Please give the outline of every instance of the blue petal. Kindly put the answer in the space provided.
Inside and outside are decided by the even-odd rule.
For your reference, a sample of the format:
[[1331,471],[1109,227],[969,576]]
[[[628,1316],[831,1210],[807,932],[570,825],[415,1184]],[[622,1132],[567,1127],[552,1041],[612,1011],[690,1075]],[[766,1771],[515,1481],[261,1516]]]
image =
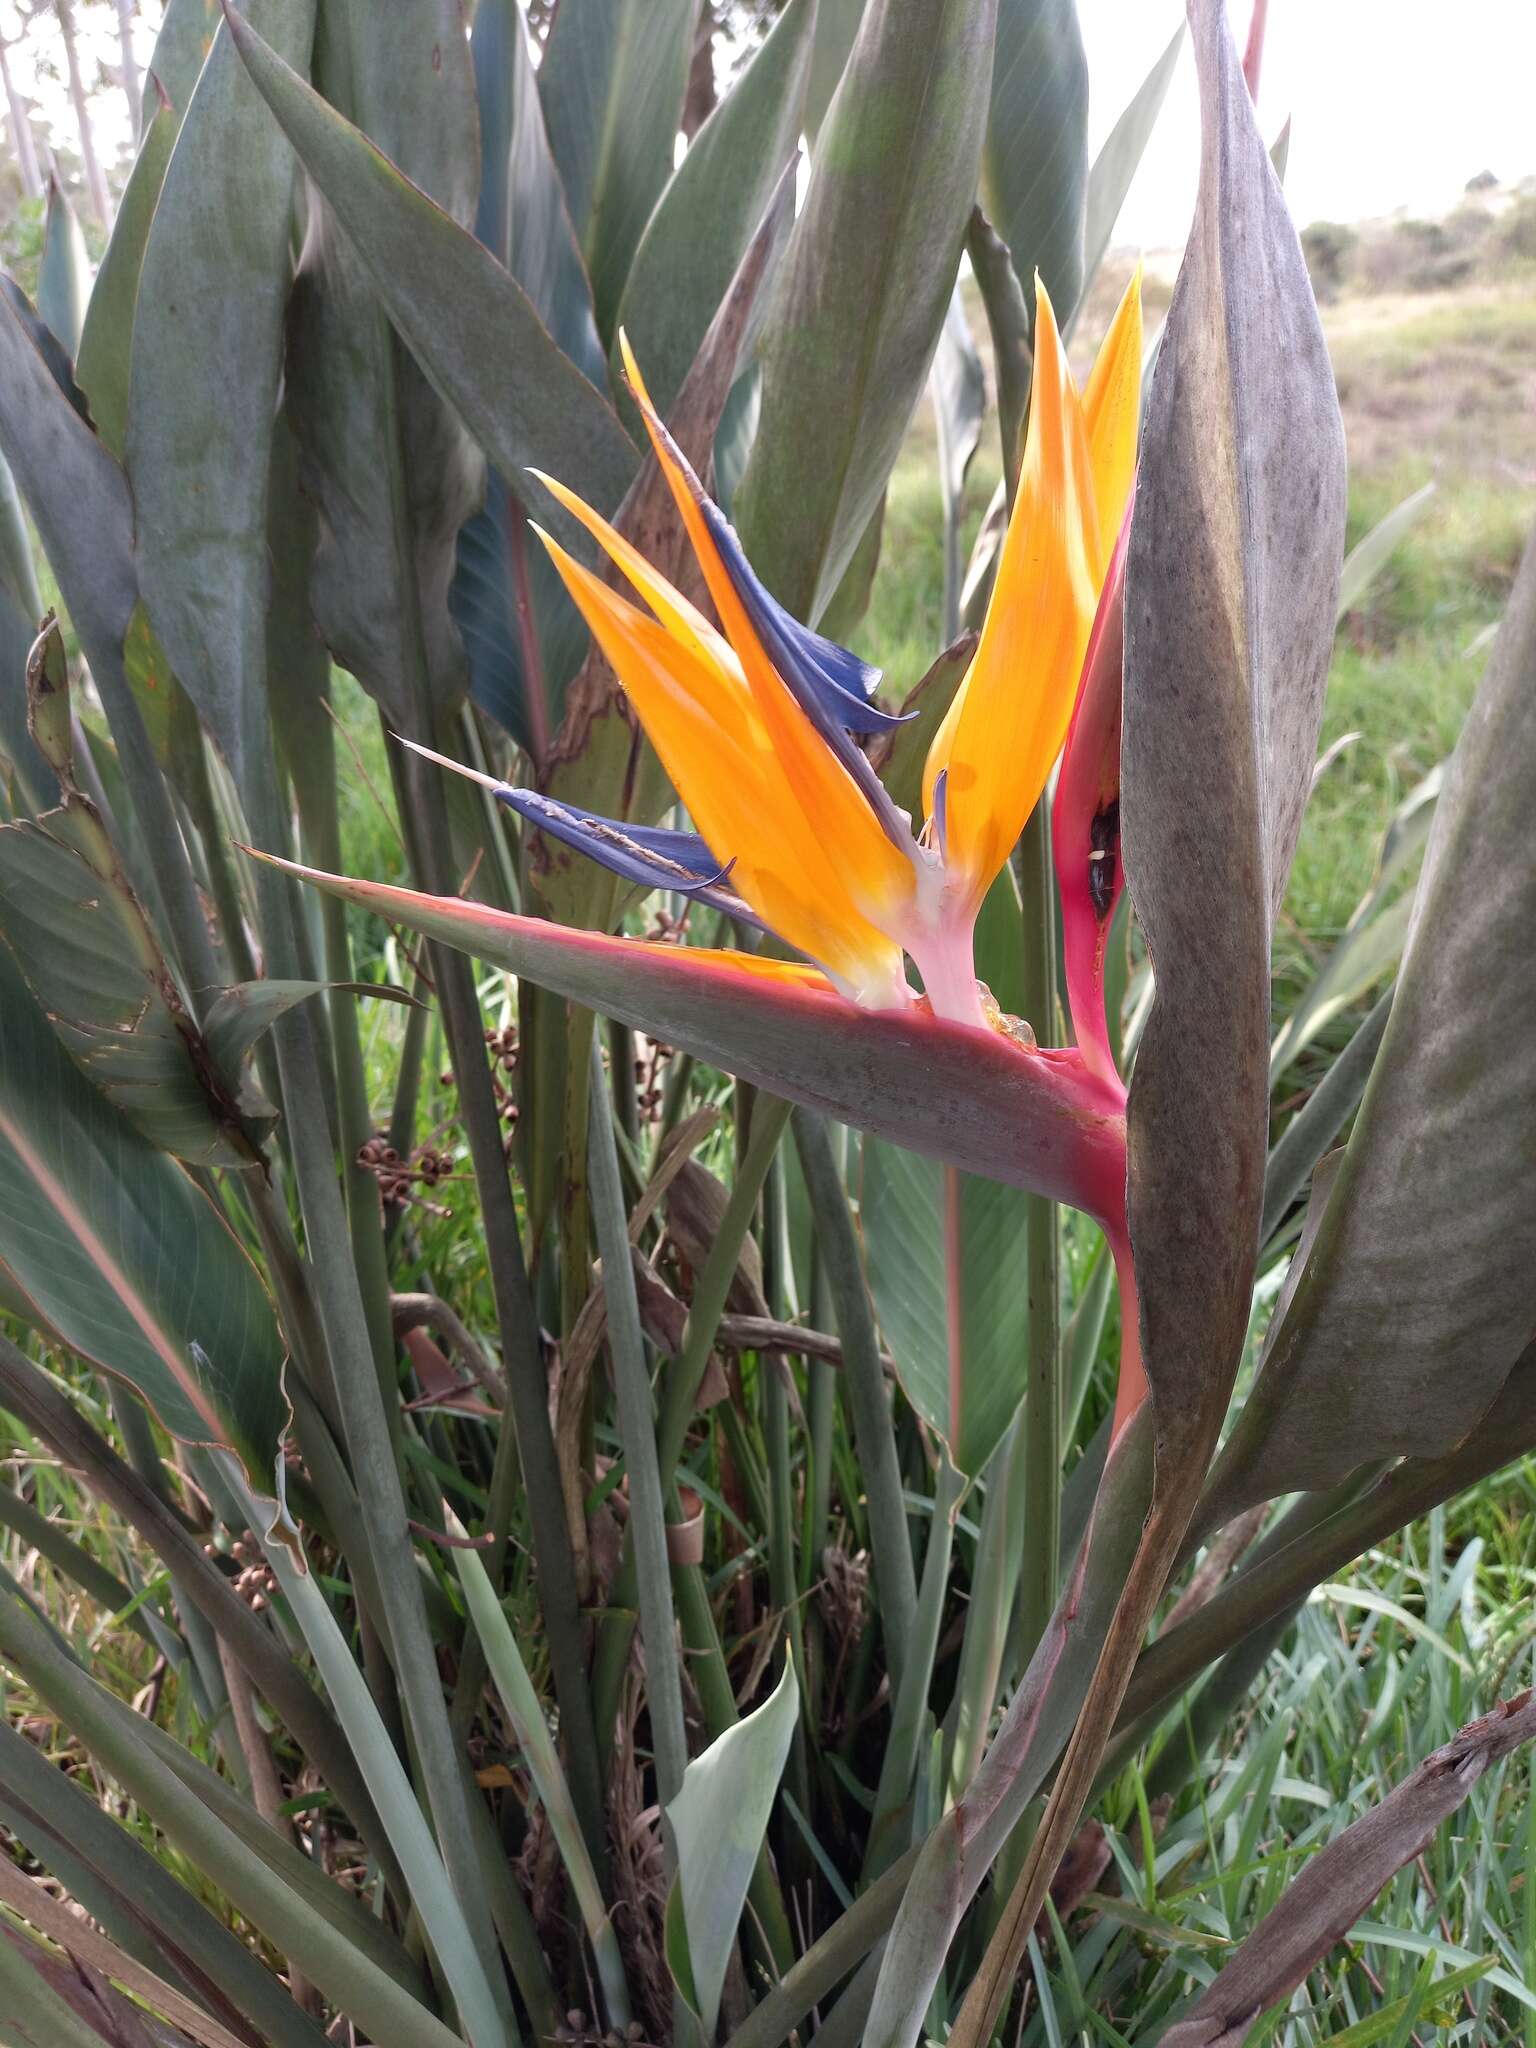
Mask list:
[[[849,712],[864,722],[861,730],[881,730],[907,723],[907,716],[880,712],[837,678],[851,676],[851,664],[863,676],[880,677],[847,651],[798,624],[770,595],[751,569],[734,529],[704,490],[696,474],[664,422],[635,394],[650,424],[669,451],[692,492],[741,599],[792,696],[866,798],[887,836],[904,852],[911,849],[910,820],[897,809],[866,756],[850,735]],[[813,662],[807,658],[807,649],[825,651]]]
[[701,507],[738,594],[771,658],[798,698],[814,697],[845,731],[865,735],[892,730],[906,722],[905,716],[885,711],[872,701],[883,673],[847,649],[799,622],[775,599],[753,570],[732,525],[707,497]]
[[614,821],[577,805],[559,802],[531,789],[502,785],[495,791],[499,799],[552,837],[591,858],[622,877],[647,888],[668,890],[724,911],[736,920],[766,930],[758,916],[726,887],[731,864],[718,861],[699,834]]

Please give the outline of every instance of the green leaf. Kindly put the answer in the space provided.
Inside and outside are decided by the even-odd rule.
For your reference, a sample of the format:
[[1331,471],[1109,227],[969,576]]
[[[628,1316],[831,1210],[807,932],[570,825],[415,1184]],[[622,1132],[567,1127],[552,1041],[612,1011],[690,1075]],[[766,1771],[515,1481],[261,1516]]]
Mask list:
[[[605,400],[551,340],[526,292],[477,240],[408,180],[355,126],[336,112],[246,23],[232,15],[229,31],[255,82],[359,254],[388,313],[422,368],[505,477],[532,467],[554,474],[605,513],[618,504],[639,466],[638,453]],[[545,491],[529,482],[543,521],[592,560],[591,541]]]
[[799,1687],[792,1658],[787,1653],[781,1679],[765,1704],[726,1731],[688,1765],[681,1790],[664,1809],[676,1842],[677,1872],[666,1911],[666,1951],[675,1981],[700,2021],[704,2040],[713,2041],[727,1967],[756,1861],[765,1836],[799,1713]]
[[1397,965],[1407,930],[1412,897],[1400,895],[1389,901],[1393,889],[1428,841],[1445,773],[1443,762],[1422,779],[1396,807],[1385,833],[1374,879],[1351,915],[1334,948],[1274,1039],[1269,1057],[1272,1088],[1331,1020]]
[[1268,1243],[1324,1153],[1330,1148],[1362,1097],[1380,1045],[1393,995],[1389,989],[1378,1001],[1272,1148],[1267,1165],[1261,1241]]
[[553,1833],[593,1949],[609,2024],[620,2029],[628,2024],[629,2005],[621,1954],[541,1700],[531,1680],[515,1637],[478,1552],[467,1545],[462,1527],[447,1510],[449,1534],[458,1539],[449,1552],[464,1593],[471,1623],[485,1656],[486,1664]]
[[[294,163],[245,74],[230,38],[231,15],[208,57],[177,137],[145,248],[134,321],[126,456],[135,504],[136,557],[142,594],[156,635],[245,795],[269,740],[265,694],[266,510],[271,434],[282,372],[282,324],[290,273],[289,228]],[[280,36],[287,54],[308,62],[315,1],[251,0],[251,12]]]
[[136,1934],[146,1961],[161,1955],[180,1972],[200,1974],[280,2048],[321,2048],[322,2030],[293,2004],[285,1989],[245,1943],[184,1888],[161,1862],[26,1738],[10,1727],[0,1731],[0,1777],[16,1831],[43,1868],[49,1869],[120,1940]]
[[38,752],[26,727],[24,696],[16,680],[24,675],[27,653],[33,639],[31,624],[18,612],[8,594],[0,590],[0,818],[35,814],[49,800],[47,763]]
[[998,0],[869,0],[840,91],[818,137],[811,179],[760,343],[762,390],[758,436],[733,503],[737,521],[760,576],[796,616],[817,620],[831,599],[880,499],[938,345],[976,185]]
[[1084,281],[1084,232],[1088,182],[1087,126],[1088,76],[1075,0],[998,0],[997,38],[986,139],[981,165],[981,200],[992,223],[1012,253],[1014,267],[1032,309],[1036,271],[1044,282],[1061,322],[1074,310]]
[[1536,1000],[1536,959],[1528,940],[1536,910],[1536,869],[1523,823],[1536,752],[1528,705],[1529,674],[1536,655],[1536,546],[1528,545],[1500,633],[1440,795],[1389,1018],[1353,1133],[1292,1298],[1271,1335],[1265,1364],[1211,1484],[1240,1506],[1298,1486],[1323,1489],[1377,1458],[1441,1455],[1465,1437],[1499,1392],[1536,1324],[1536,1159],[1528,1140],[1536,1076],[1536,1040],[1526,1026]]
[[872,747],[870,756],[895,805],[914,819],[922,817],[922,776],[929,748],[966,673],[976,645],[976,636],[967,632],[942,652],[900,706],[906,722]]
[[[15,813],[33,813],[47,806],[55,787],[52,772],[28,731],[25,681],[28,656],[37,634],[37,619],[8,587],[4,566],[0,563],[0,797]],[[9,472],[0,459],[0,523],[6,518],[6,499],[20,513]]]
[[1165,99],[1184,40],[1186,26],[1181,22],[1105,141],[1088,175],[1084,232],[1083,288],[1091,284],[1098,270]]
[[[600,392],[607,392],[607,367],[592,308],[590,286],[549,145],[527,31],[518,0],[486,0],[476,11],[472,45],[482,137],[482,181],[474,228],[477,236],[523,287],[552,338]],[[518,492],[544,495],[519,472],[506,479],[491,470],[486,479],[485,505],[461,531],[450,602],[463,638],[474,698],[537,760],[543,759],[563,708],[564,691],[586,652],[587,632],[542,547],[529,536]]]
[[231,1463],[223,1468],[253,1528],[260,1530],[267,1559],[307,1643],[348,1740],[362,1766],[406,1878],[413,1903],[471,2041],[495,2048],[521,2048],[504,1979],[491,1981],[411,1779],[348,1642],[304,1556],[299,1531],[284,1513],[270,1514],[274,1503],[253,1499]]
[[1341,620],[1361,603],[1406,535],[1417,525],[1427,511],[1436,491],[1436,484],[1431,480],[1404,499],[1363,536],[1345,559],[1338,598],[1338,616]]
[[606,357],[597,333],[590,283],[548,137],[527,26],[519,0],[483,0],[475,11],[472,50],[482,141],[481,187],[474,225],[476,235],[521,284],[554,340],[600,391],[606,387]]
[[941,625],[944,642],[953,642],[959,632],[960,557],[959,547],[966,475],[980,441],[986,402],[985,379],[980,355],[971,336],[961,290],[957,284],[949,306],[929,381],[938,438],[938,465],[943,514],[944,576]]
[[152,218],[159,199],[178,126],[177,115],[162,102],[151,120],[120,202],[111,237],[92,290],[79,345],[76,373],[90,403],[92,417],[102,442],[121,460],[127,425],[132,334],[139,281]]
[[1003,472],[976,537],[960,603],[965,622],[974,623],[985,611],[1023,456],[1033,371],[1031,295],[1028,301],[1007,245],[979,206],[973,209],[967,232],[967,251],[992,342]]
[[278,860],[275,864],[330,893],[527,978],[568,998],[653,1034],[755,1084],[951,1164],[1092,1209],[1105,1172],[1113,1173],[1121,1132],[1116,1116],[1086,1114],[1054,1064],[1018,1048],[1000,1034],[984,1034],[916,1012],[867,1012],[835,996],[704,961],[684,947],[650,946],[502,912],[476,903],[331,875]]
[[633,257],[654,205],[671,174],[691,55],[699,0],[608,0],[601,7],[579,6],[556,13],[538,75],[550,143],[591,280],[599,330],[606,344],[612,340],[614,319]]
[[821,617],[819,630],[835,641],[846,643],[852,640],[868,610],[880,561],[888,494],[883,493],[838,585]]
[[[41,617],[43,607],[33,560],[31,539],[14,478],[8,465],[0,463],[0,591],[11,598],[19,611],[34,623]],[[0,434],[3,434],[5,415],[0,409]]]
[[626,331],[654,402],[665,418],[745,251],[798,145],[816,15],[814,0],[791,0],[739,80],[697,133],[659,201],[636,252],[621,301],[617,325]]
[[239,1127],[232,1102],[220,1103],[171,973],[137,902],[116,868],[97,819],[74,809],[54,809],[38,819],[0,827],[0,932],[63,1043],[86,1075],[154,1146],[201,1165],[243,1168],[253,1161],[254,1149]]
[[[7,1662],[25,1673],[56,1714],[195,1868],[210,1874],[243,1916],[328,1997],[363,2026],[381,2048],[462,2048],[462,2036],[443,2025],[415,1995],[377,1962],[353,1928],[343,1928],[306,1893],[310,1886],[284,1869],[284,1855],[297,1860],[299,1852],[258,1818],[246,1800],[237,1802],[255,1822],[257,1840],[244,1839],[233,1821],[224,1817],[217,1778],[206,1789],[198,1777],[203,1768],[180,1744],[92,1680],[22,1601],[0,1598],[0,1628]],[[297,2046],[313,2036],[303,2023],[284,2030],[264,2006],[261,2024],[274,2040]]]
[[[455,708],[468,685],[463,650],[447,605],[460,528],[480,503],[484,465],[458,420],[397,342],[369,274],[346,239],[330,234],[325,260],[306,265],[295,282],[288,322],[284,405],[300,447],[299,481],[321,516],[309,590],[316,625],[336,660],[356,676],[397,727],[414,722],[418,684],[438,716]],[[475,188],[473,84],[457,0],[386,10],[339,4],[324,9],[316,39],[315,76],[330,100],[461,226],[470,219]],[[285,147],[263,114],[267,135]]]
[[262,980],[238,984],[221,990],[207,1011],[204,1028],[209,1053],[223,1073],[237,1074],[246,1055],[277,1019],[297,1004],[326,992],[362,997],[374,997],[419,1008],[418,1000],[402,988],[378,982],[327,982],[296,980]]
[[845,70],[863,18],[865,0],[817,0],[814,49],[807,89],[805,132],[814,144]]
[[36,297],[38,315],[56,337],[72,361],[77,354],[88,300],[91,294],[91,271],[78,221],[56,175],[50,174]]
[[97,682],[123,670],[121,650],[137,596],[132,556],[133,508],[123,472],[61,390],[13,300],[0,293],[0,446],[35,522],[42,546]]
[[[1009,1425],[1025,1391],[1027,1295],[1020,1283],[1026,1240],[1025,1196],[1017,1189],[957,1172],[897,1147],[868,1138],[863,1145],[859,1212],[871,1295],[908,1400],[946,1444],[956,1469],[971,1477],[981,1472]],[[948,1247],[959,1248],[958,1295],[952,1302]]]
[[[1411,2022],[1422,2002],[1416,1994],[1391,2000],[1376,2012],[1330,2036],[1329,2048],[1368,2048],[1395,2035],[1405,2021]],[[1454,1995],[1477,1983],[1495,1967],[1495,1958],[1490,1955],[1434,1978],[1429,1985],[1439,2012],[1449,2013]]]
[[[253,1266],[215,1208],[168,1156],[152,1147],[80,1072],[39,1010],[7,951],[0,949],[0,1260],[50,1328],[79,1353],[130,1381],[172,1433],[192,1442],[225,1444],[237,1452],[263,1488],[268,1487],[285,1408],[280,1382],[284,1350],[269,1302]],[[194,1361],[194,1343],[207,1363]]]
[[[149,72],[158,81],[170,103],[178,123],[190,104],[200,73],[211,48],[221,20],[220,0],[168,0],[150,59]],[[144,102],[146,109],[152,102],[152,95],[146,91]]]

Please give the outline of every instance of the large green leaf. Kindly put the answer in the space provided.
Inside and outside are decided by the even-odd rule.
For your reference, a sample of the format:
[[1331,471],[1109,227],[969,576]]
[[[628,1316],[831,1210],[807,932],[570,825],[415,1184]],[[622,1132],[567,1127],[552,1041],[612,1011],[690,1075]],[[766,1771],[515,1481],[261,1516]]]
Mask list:
[[[356,675],[396,726],[412,722],[418,684],[439,713],[459,702],[467,684],[463,650],[447,604],[460,528],[479,502],[484,464],[460,423],[397,341],[368,272],[351,246],[332,229],[295,283],[288,323],[285,408],[299,444],[301,486],[320,512],[319,538],[309,585],[315,621],[337,661]],[[470,219],[476,186],[473,84],[457,0],[380,11],[343,0],[327,0],[316,34],[315,77],[330,99],[460,226]],[[263,112],[266,131],[278,148],[287,148]]]
[[[289,220],[294,173],[291,153],[275,130],[230,40],[231,14],[206,61],[180,129],[145,247],[134,323],[126,459],[134,496],[138,579],[153,627],[183,685],[244,790],[270,743],[265,695],[266,517],[269,448],[282,371],[282,325],[290,278]],[[315,0],[250,0],[251,10],[300,64],[309,60]]]
[[814,48],[806,100],[806,134],[814,143],[842,78],[862,20],[865,0],[817,0]]
[[1016,1185],[1033,1186],[1094,1213],[1117,1182],[1121,1123],[1106,1096],[1102,1109],[1087,1108],[1064,1058],[1024,1051],[1002,1035],[950,1024],[919,1011],[871,1013],[814,986],[775,983],[677,947],[650,946],[498,911],[460,898],[440,897],[278,862],[278,866],[348,901],[510,970],[556,993],[636,1027],[780,1095],[952,1164]]
[[[148,68],[168,98],[178,122],[190,104],[203,65],[209,53],[221,19],[220,0],[167,0]],[[154,104],[152,92],[144,96],[145,109]]]
[[555,16],[538,75],[551,147],[592,282],[600,333],[608,342],[632,259],[653,207],[671,173],[684,100],[699,0],[606,0],[604,5],[563,8]]
[[756,1862],[764,1840],[799,1713],[799,1687],[792,1659],[787,1655],[778,1686],[762,1706],[722,1734],[686,1768],[682,1788],[665,1808],[676,1846],[677,1873],[666,1909],[666,1953],[675,1981],[700,2022],[703,2040],[713,2041],[727,1967]]
[[133,507],[122,470],[64,395],[13,300],[0,293],[0,445],[30,514],[97,683],[122,674],[122,646],[137,596],[132,557]]
[[[607,365],[592,309],[591,290],[547,137],[527,29],[518,0],[487,0],[476,10],[472,47],[482,140],[481,180],[475,234],[524,289],[552,338],[600,392],[607,390]],[[478,704],[506,727],[537,762],[543,760],[563,710],[564,691],[587,650],[587,632],[543,548],[529,535],[520,493],[543,496],[520,472],[504,478],[492,469],[487,476],[484,508],[462,528],[450,600],[469,662],[470,686]]]
[[253,1147],[240,1129],[232,1101],[219,1102],[214,1077],[182,1006],[173,977],[136,900],[113,866],[98,820],[72,807],[0,828],[0,932],[67,1049],[103,1094],[156,1146],[198,1164],[244,1167],[254,1159]]
[[36,622],[20,609],[8,590],[0,585],[0,808],[8,807],[13,814],[33,813],[45,807],[50,797],[52,780],[47,764],[33,742],[26,723],[25,675],[28,652],[35,638]]
[[617,320],[627,333],[654,403],[665,417],[676,396],[742,256],[796,148],[801,128],[816,12],[814,0],[791,0],[738,82],[701,128],[661,197],[633,260]]
[[[0,466],[0,590],[11,597],[20,611],[35,622],[41,617],[43,606],[33,559],[31,538],[14,478],[7,463]],[[5,413],[0,409],[0,435],[4,429]]]
[[1105,140],[1089,172],[1086,195],[1082,281],[1085,289],[1094,280],[1166,96],[1186,32],[1182,22]]
[[1026,1198],[1020,1190],[956,1171],[893,1145],[864,1140],[859,1211],[870,1292],[908,1400],[948,1446],[952,1464],[970,1477],[980,1473],[1006,1431],[1025,1391],[1027,1291],[1020,1283],[1026,1244]]
[[90,295],[75,370],[88,399],[98,435],[115,456],[122,458],[128,414],[132,335],[136,301],[145,248],[177,132],[178,118],[169,105],[161,102],[151,120],[120,203],[110,239]]
[[763,580],[796,615],[814,621],[829,603],[880,499],[937,347],[975,192],[998,0],[869,0],[841,89],[819,134],[809,187],[761,339],[762,387],[758,435],[733,504],[738,524]]
[[[0,456],[0,798],[16,812],[34,812],[50,802],[55,782],[47,764],[35,744],[27,726],[26,673],[28,655],[37,634],[41,605],[25,517],[9,467]],[[4,433],[3,408],[0,408],[0,443]]]
[[285,1408],[280,1382],[285,1353],[269,1301],[249,1260],[217,1211],[174,1161],[151,1145],[82,1075],[37,1006],[7,951],[0,947],[0,1260],[45,1322],[73,1349],[133,1384],[171,1432],[190,1441],[223,1443],[238,1452],[262,1490],[268,1490]]
[[1536,957],[1529,942],[1536,911],[1536,869],[1523,828],[1536,756],[1528,696],[1536,646],[1536,546],[1529,545],[1499,636],[1440,796],[1392,1007],[1355,1128],[1294,1293],[1271,1338],[1264,1368],[1225,1450],[1212,1486],[1237,1506],[1297,1487],[1327,1488],[1363,1463],[1400,1455],[1435,1456],[1457,1444],[1489,1406],[1536,1327],[1536,1156],[1529,1140],[1536,1109]]
[[1061,321],[1069,318],[1084,282],[1084,235],[1089,171],[1087,145],[1088,74],[1075,0],[998,0],[997,42],[981,176],[981,198],[991,222],[1012,253],[1015,269],[1032,307],[1035,272],[1041,276]]
[[50,174],[36,297],[38,314],[73,360],[78,351],[87,305],[91,292],[91,272],[83,238],[76,215],[56,176]]
[[472,50],[482,147],[481,183],[474,225],[476,235],[521,284],[555,342],[601,391],[606,385],[606,355],[597,334],[590,283],[548,137],[528,31],[519,0],[484,0],[475,10]]
[[[387,311],[425,372],[505,477],[533,467],[557,476],[606,513],[616,506],[639,466],[639,454],[606,401],[552,341],[528,295],[476,238],[409,181],[359,130],[325,102],[247,23],[232,15],[228,27],[252,77],[356,249]],[[591,541],[545,491],[529,482],[544,522],[592,560]]]

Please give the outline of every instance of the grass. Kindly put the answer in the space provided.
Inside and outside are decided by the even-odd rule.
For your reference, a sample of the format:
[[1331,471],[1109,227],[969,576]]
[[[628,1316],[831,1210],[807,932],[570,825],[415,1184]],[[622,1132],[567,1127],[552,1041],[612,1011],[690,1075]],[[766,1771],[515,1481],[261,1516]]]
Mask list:
[[[1033,1947],[1034,1985],[1009,2026],[1020,2047],[1152,2041],[1197,1982],[1273,1900],[1286,1876],[1474,1716],[1536,1672],[1536,1461],[1527,1460],[1364,1558],[1309,1603],[1220,1742],[1171,1798],[1155,1796],[1169,1757],[1142,1756],[1115,1783],[1104,1808],[1111,1898],[1071,1918],[1061,1939]],[[1339,300],[1327,314],[1352,450],[1351,540],[1432,474],[1440,487],[1432,508],[1338,638],[1322,739],[1359,735],[1328,771],[1308,813],[1277,946],[1276,1013],[1289,1009],[1370,883],[1382,834],[1403,794],[1452,747],[1481,669],[1478,636],[1498,618],[1536,498],[1536,412],[1527,403],[1536,303],[1482,284],[1463,292]],[[1536,1902],[1524,1874],[1535,1844],[1529,1758],[1520,1755],[1479,1784],[1461,1812],[1384,1894],[1367,1922],[1253,2038],[1291,2048],[1333,2040],[1536,2044]],[[940,641],[942,555],[931,421],[920,415],[890,484],[880,571],[859,643],[901,693],[924,671]],[[239,1751],[199,1714],[194,1685],[157,1665],[153,1649],[120,1615],[98,1606],[23,1541],[7,1533],[0,1558],[117,1692],[151,1707],[202,1755],[240,1775]],[[429,1279],[478,1330],[494,1326],[472,1184],[465,1174],[413,1207],[396,1286]],[[6,1478],[152,1607],[165,1596],[115,1524],[13,1424],[5,1424]],[[393,872],[397,864],[387,787],[376,716],[355,683],[337,676],[337,709],[365,774],[344,775],[346,861],[358,872]],[[150,1844],[154,1831],[62,1732],[35,1719],[29,1724],[59,1763]],[[402,1012],[374,1003],[362,1013],[375,1113],[386,1122]],[[416,1136],[452,1145],[454,1100],[434,1024]],[[967,547],[999,474],[992,421],[967,485]],[[370,969],[409,983],[411,967],[390,942]],[[1436,1979],[1485,1964],[1450,1994],[1421,1980],[1427,1956]],[[217,1910],[219,1899],[160,1842],[157,1852]],[[524,1566],[511,1591],[516,1615],[532,1614]],[[482,990],[493,1022],[504,984],[493,975]],[[1324,1046],[1341,1044],[1358,1010],[1331,1025]],[[100,1406],[100,1384],[81,1378],[75,1397]],[[7,1704],[26,1723],[32,1704],[19,1692]]]

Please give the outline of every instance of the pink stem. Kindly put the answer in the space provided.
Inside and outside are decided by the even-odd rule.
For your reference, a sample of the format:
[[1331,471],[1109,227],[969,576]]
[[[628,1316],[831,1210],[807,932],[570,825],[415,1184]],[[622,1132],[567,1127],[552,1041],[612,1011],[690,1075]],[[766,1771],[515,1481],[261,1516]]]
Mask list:
[[1268,11],[1268,0],[1254,0],[1248,37],[1243,60],[1243,71],[1251,98],[1256,105],[1258,99]]
[[1053,847],[1063,918],[1063,960],[1073,1029],[1086,1066],[1101,1080],[1119,1082],[1108,1037],[1104,995],[1104,969],[1107,938],[1123,886],[1119,826],[1120,746],[1124,644],[1124,581],[1131,512],[1129,505],[1106,577],[1085,658],[1079,692],[1065,746],[1052,815]]

